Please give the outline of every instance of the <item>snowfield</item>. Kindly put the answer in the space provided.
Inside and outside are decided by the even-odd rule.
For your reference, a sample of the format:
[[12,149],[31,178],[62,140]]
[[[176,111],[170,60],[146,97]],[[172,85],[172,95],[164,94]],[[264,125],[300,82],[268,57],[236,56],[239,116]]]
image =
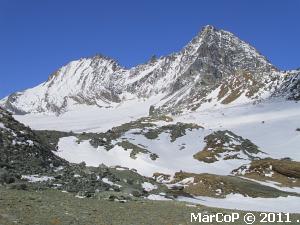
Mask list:
[[288,187],[282,187],[280,186],[281,184],[277,182],[271,181],[260,181],[253,179],[245,177],[241,177],[241,178],[255,182],[256,182],[265,186],[267,186],[275,188],[279,190],[287,192],[296,193],[300,194],[300,187],[292,187],[294,188]]
[[[157,140],[149,140],[145,138],[145,140],[130,140],[134,143],[143,143],[144,146],[148,146],[147,149],[154,153],[158,154],[159,158],[153,161],[149,158],[147,154],[138,154],[136,159],[132,159],[130,156],[130,150],[127,151],[120,146],[116,146],[112,149],[108,151],[102,146],[95,148],[90,145],[89,141],[83,141],[78,144],[76,137],[67,137],[61,138],[58,144],[58,151],[53,152],[57,155],[73,163],[79,163],[84,161],[89,166],[98,166],[103,163],[108,166],[118,166],[127,167],[130,169],[136,169],[139,174],[152,177],[153,173],[159,172],[172,175],[181,170],[188,172],[201,173],[211,173],[221,175],[226,175],[230,174],[232,170],[237,168],[242,165],[251,162],[248,160],[221,160],[217,162],[208,164],[208,163],[201,162],[193,158],[193,155],[204,147],[203,138],[204,131],[188,132],[186,136],[178,138],[175,142],[171,143],[166,134],[161,134]],[[182,143],[186,143],[186,148],[182,150],[178,150]]]
[[55,130],[62,131],[85,132],[100,132],[105,131],[109,129],[114,126],[120,125],[126,122],[134,120],[140,117],[148,115],[149,107],[159,101],[162,97],[161,95],[157,95],[147,100],[139,99],[135,99],[129,100],[123,103],[113,105],[109,108],[104,107],[100,108],[96,106],[78,105],[74,106],[71,110],[59,116],[52,114],[41,114],[43,113],[20,115],[14,115],[15,119],[29,126],[33,129],[40,130]]
[[300,103],[289,101],[276,101],[266,101],[255,105],[251,104],[247,104],[231,107],[225,107],[221,108],[217,107],[213,109],[200,110],[196,112],[188,113],[179,117],[175,118],[175,121],[187,122],[193,122],[201,125],[210,130],[229,130],[244,138],[251,140],[255,144],[263,151],[267,153],[274,158],[280,158],[289,157],[296,161],[300,161],[300,132],[295,130],[300,127]]
[[211,207],[223,208],[230,209],[245,210],[263,212],[281,212],[296,213],[300,213],[300,197],[290,196],[286,197],[270,198],[257,198],[245,197],[240,194],[228,194],[225,199],[221,199],[203,196],[195,197],[197,198],[180,197],[176,200],[197,204],[199,204]]
[[[262,150],[274,158],[280,158],[289,157],[298,161],[300,160],[300,132],[295,130],[300,127],[300,103],[285,101],[267,101],[256,105],[250,104],[228,107],[217,107],[209,109],[200,109],[195,112],[190,112],[174,118],[174,122],[197,123],[205,128],[204,133],[200,135],[197,142],[194,138],[186,141],[193,146],[199,144],[198,151],[203,145],[201,139],[206,135],[214,131],[221,130],[229,130],[244,138],[248,138]],[[43,130],[54,130],[80,132],[101,132],[128,121],[132,121],[140,117],[148,115],[148,110],[151,105],[160,99],[157,97],[144,102],[137,102],[134,100],[113,109],[105,109],[94,107],[88,107],[68,112],[58,117],[38,114],[17,115],[13,116],[18,120],[34,129]],[[164,142],[159,143],[151,142],[145,138],[142,140],[134,140],[134,143],[141,144],[156,145],[152,148],[155,153],[164,154],[164,147],[158,148],[160,152],[155,152],[158,145],[161,146],[165,144]],[[171,147],[168,142],[166,147]],[[161,125],[166,124],[163,121]]]
[[90,145],[89,141],[84,141],[79,144],[76,143],[77,137],[64,137],[66,138],[61,138],[58,144],[58,151],[54,153],[70,162],[75,163],[79,163],[84,161],[88,166],[98,166],[103,163],[108,166],[118,166],[127,167],[131,169],[136,169],[140,174],[148,176],[152,176],[153,172],[162,171],[171,174],[172,170],[160,166],[153,163],[146,155],[142,155],[136,159],[130,158],[130,151],[125,151],[121,146],[116,146],[112,149],[108,151],[101,147],[95,148]]

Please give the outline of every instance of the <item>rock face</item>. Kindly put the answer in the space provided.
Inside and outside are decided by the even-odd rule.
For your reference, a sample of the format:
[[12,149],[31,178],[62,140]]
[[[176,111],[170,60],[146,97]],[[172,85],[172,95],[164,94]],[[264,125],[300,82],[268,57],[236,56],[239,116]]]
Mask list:
[[300,99],[300,70],[295,70],[293,71],[292,71],[285,73],[283,81],[279,88],[276,91],[273,95],[276,96],[284,96],[286,99],[299,101]]
[[99,55],[70,62],[51,75],[47,81],[33,88],[20,92],[15,93],[1,100],[0,105],[5,108],[17,114],[36,113],[40,112],[61,114],[71,109],[77,105],[95,105],[101,107],[113,107],[130,99],[149,98],[159,94],[161,101],[151,108],[151,113],[167,112],[178,113],[185,109],[195,110],[205,103],[219,104],[227,104],[235,102],[248,102],[266,98],[278,89],[282,90],[275,96],[280,96],[284,93],[291,92],[286,98],[293,99],[298,98],[299,82],[294,83],[295,79],[299,81],[299,73],[289,73],[288,79],[283,72],[279,71],[251,46],[237,38],[232,33],[222,30],[218,30],[211,26],[205,26],[200,33],[179,52],[160,58],[153,57],[147,63],[128,69],[122,67],[115,60]]

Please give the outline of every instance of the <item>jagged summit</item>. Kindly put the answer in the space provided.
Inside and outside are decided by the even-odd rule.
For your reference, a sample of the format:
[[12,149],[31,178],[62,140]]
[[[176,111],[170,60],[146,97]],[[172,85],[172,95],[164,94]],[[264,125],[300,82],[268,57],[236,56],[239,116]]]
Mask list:
[[[12,94],[0,101],[1,106],[17,114],[36,113],[50,113],[61,114],[80,105],[104,107],[113,107],[130,99],[149,99],[156,96],[160,96],[160,101],[156,103],[154,112],[158,113],[163,112],[179,113],[185,110],[194,110],[204,105],[228,104],[235,103],[236,104],[264,99],[272,95],[275,90],[279,89],[284,79],[283,72],[278,71],[271,63],[254,48],[231,33],[226,31],[217,29],[211,25],[207,25],[179,52],[151,60],[146,63],[127,69],[118,64],[116,60],[102,55],[98,55],[73,61],[62,67],[52,74],[47,81],[33,88]],[[292,82],[296,79],[291,79],[284,82]],[[285,84],[286,88],[292,85]]]
[[197,36],[206,35],[211,35],[219,31],[221,29],[219,29],[212,25],[206,25],[202,27],[197,35]]

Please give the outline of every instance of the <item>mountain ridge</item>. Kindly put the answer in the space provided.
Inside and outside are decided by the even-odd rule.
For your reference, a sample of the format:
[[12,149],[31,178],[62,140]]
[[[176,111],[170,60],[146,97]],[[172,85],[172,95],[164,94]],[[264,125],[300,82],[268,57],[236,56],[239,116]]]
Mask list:
[[[11,94],[0,101],[1,106],[16,114],[40,113],[61,114],[72,109],[78,105],[91,105],[110,108],[131,99],[148,99],[154,96],[161,95],[161,100],[154,107],[154,113],[179,113],[183,110],[196,110],[202,105],[211,101],[211,95],[218,95],[216,103],[227,104],[238,101],[249,102],[264,99],[270,96],[280,96],[275,89],[283,89],[279,86],[284,82],[283,73],[274,66],[254,48],[231,33],[227,31],[217,29],[211,25],[207,25],[185,46],[180,51],[158,58],[152,58],[147,62],[127,69],[111,58],[101,55],[94,56],[72,61],[51,74],[47,81],[33,88]],[[286,87],[292,86],[285,83]],[[292,74],[296,75],[292,72],[286,72]],[[219,92],[215,93],[218,88]]]

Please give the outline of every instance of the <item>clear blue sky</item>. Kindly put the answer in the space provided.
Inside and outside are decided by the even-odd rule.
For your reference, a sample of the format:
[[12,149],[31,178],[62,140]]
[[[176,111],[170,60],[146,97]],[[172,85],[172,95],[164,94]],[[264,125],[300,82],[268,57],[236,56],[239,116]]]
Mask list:
[[100,53],[117,59],[121,65],[128,67],[144,62],[149,59],[151,55],[165,55],[180,49],[197,34],[204,25],[210,24],[232,32],[255,47],[280,69],[292,69],[300,67],[300,1],[294,0],[238,0],[208,0],[204,1],[194,0],[97,0],[0,0],[0,98],[15,91],[31,87],[45,81],[50,73],[72,60]]

